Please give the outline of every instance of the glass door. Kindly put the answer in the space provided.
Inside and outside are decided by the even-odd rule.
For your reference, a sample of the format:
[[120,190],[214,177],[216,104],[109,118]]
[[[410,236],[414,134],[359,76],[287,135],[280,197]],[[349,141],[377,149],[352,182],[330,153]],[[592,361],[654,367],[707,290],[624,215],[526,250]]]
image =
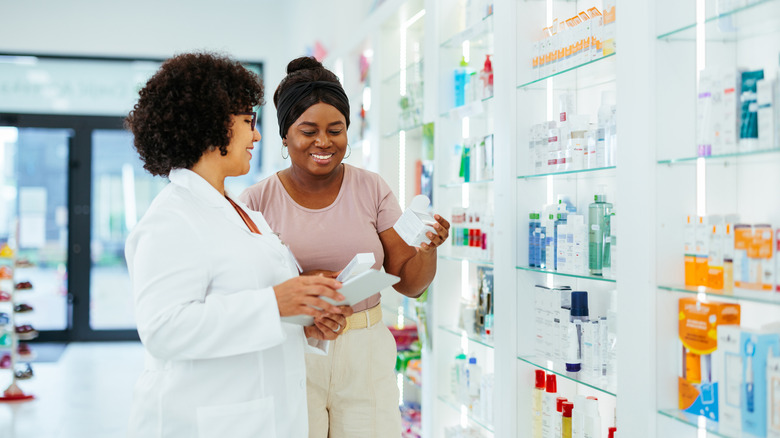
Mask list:
[[167,183],[165,179],[153,176],[145,171],[132,143],[132,135],[124,130],[96,129],[91,132],[92,151],[91,194],[91,238],[90,242],[91,258],[90,281],[90,311],[89,326],[92,331],[111,330],[135,330],[131,288],[124,253],[125,241],[130,231],[147,209],[154,198]]
[[64,331],[69,327],[68,284],[68,168],[70,144],[75,132],[70,128],[21,128],[13,126],[0,126],[0,242],[8,243],[16,250],[17,264],[15,279],[16,306],[26,306],[24,312],[19,313],[16,325],[29,325],[37,331]]

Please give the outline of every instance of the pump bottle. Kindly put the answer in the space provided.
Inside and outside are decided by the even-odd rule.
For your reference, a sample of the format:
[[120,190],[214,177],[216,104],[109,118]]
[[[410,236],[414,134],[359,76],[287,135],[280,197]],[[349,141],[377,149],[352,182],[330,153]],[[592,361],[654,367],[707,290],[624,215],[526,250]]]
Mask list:
[[571,309],[568,330],[567,351],[565,364],[567,373],[571,373],[575,375],[580,372],[582,365],[582,355],[584,328],[583,325],[589,322],[589,314],[588,307],[587,292],[583,291],[573,291],[571,294]]

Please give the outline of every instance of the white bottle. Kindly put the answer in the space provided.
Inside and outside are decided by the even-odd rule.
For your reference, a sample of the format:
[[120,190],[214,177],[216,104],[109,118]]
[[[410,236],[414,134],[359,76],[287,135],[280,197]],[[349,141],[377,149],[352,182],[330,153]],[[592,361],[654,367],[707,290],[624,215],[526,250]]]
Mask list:
[[607,312],[607,361],[607,387],[613,391],[616,391],[617,385],[617,371],[618,367],[617,358],[617,348],[618,344],[617,337],[617,291],[613,289],[610,293],[610,306]]
[[601,428],[601,421],[598,406],[598,399],[595,397],[587,397],[585,404],[586,415],[585,416],[584,438],[600,438]]
[[548,374],[546,377],[546,391],[543,398],[542,417],[542,438],[554,438],[553,429],[553,423],[555,416],[557,392],[557,382],[555,374]]
[[574,407],[572,415],[572,438],[584,438],[584,430],[586,407],[586,396],[579,394],[581,395],[577,395],[574,403]]
[[469,398],[472,400],[480,397],[481,369],[477,363],[477,359],[474,357],[470,357],[466,369],[466,385]]
[[598,123],[596,151],[596,167],[604,167],[608,166],[609,159],[608,155],[609,151],[613,150],[612,140],[613,122],[613,108],[615,101],[615,95],[614,91],[607,90],[602,92],[601,101],[601,105],[598,111]]

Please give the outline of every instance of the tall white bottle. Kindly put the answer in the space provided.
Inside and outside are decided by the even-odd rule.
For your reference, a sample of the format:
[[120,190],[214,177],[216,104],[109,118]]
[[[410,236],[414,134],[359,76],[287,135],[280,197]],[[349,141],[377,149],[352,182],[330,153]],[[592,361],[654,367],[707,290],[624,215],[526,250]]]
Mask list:
[[557,392],[557,382],[555,374],[548,374],[546,377],[546,390],[543,398],[542,417],[542,434],[543,438],[554,438],[554,429],[553,422],[555,417]]

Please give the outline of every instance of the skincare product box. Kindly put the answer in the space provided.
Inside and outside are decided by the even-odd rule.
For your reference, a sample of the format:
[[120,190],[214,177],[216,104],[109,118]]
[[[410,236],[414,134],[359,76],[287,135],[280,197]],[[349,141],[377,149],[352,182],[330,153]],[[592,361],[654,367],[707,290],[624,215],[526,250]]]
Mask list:
[[436,232],[433,226],[437,221],[426,211],[430,203],[429,197],[422,195],[417,195],[412,200],[409,206],[398,220],[393,227],[402,239],[409,245],[414,247],[418,247],[423,243],[430,243],[430,239],[425,234],[431,230],[435,235]]
[[738,325],[740,321],[740,305],[735,303],[709,302],[701,302],[694,298],[680,298],[678,311],[679,317],[678,331],[684,359],[682,370],[682,376],[678,378],[678,392],[679,408],[693,414],[704,416],[713,421],[718,421],[718,384],[713,378],[713,359],[712,354],[718,347],[716,331],[720,325]]
[[767,414],[767,438],[780,438],[780,356],[775,356],[770,354],[767,359]]
[[774,357],[780,356],[780,335],[775,328],[771,330],[749,331],[744,329],[741,335],[741,353],[743,369],[742,402],[741,410],[742,422],[742,432],[754,436],[763,437],[767,435],[768,388],[767,373],[767,360],[770,355]]

